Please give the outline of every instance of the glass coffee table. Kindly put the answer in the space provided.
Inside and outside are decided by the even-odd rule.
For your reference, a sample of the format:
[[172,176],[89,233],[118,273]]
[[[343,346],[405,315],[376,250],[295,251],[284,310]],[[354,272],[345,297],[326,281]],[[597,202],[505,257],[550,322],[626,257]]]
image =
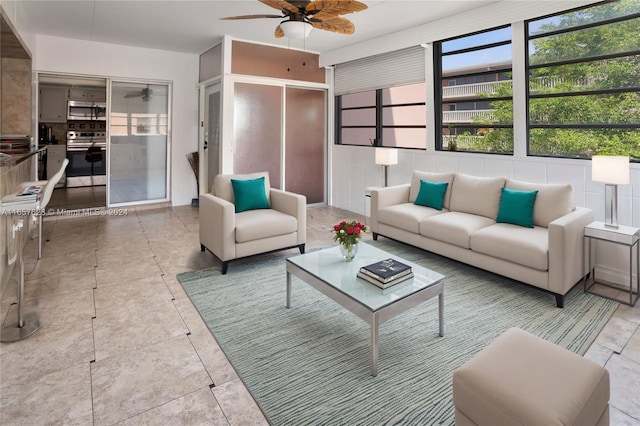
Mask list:
[[[349,263],[344,260],[338,246],[287,258],[286,267],[287,276],[286,307],[291,307],[291,276],[294,275],[359,317],[371,325],[371,368],[372,376],[377,376],[378,368],[378,334],[379,326],[394,317],[438,295],[439,313],[439,335],[444,337],[444,276],[372,246],[361,242],[355,259]],[[414,277],[383,290],[364,280],[357,278],[356,274],[361,267],[388,258],[392,258],[412,266]]]

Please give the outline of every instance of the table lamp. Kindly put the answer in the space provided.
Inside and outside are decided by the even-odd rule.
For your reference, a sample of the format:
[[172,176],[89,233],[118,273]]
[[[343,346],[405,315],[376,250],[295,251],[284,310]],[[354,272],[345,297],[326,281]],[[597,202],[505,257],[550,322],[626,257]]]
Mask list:
[[388,165],[394,165],[398,163],[398,150],[394,148],[387,148],[375,147],[375,165],[382,165],[384,169],[384,186],[387,187],[388,185]]
[[605,183],[605,227],[618,228],[617,217],[617,203],[618,199],[617,190],[617,185],[629,184],[629,158],[625,156],[592,156],[592,181]]

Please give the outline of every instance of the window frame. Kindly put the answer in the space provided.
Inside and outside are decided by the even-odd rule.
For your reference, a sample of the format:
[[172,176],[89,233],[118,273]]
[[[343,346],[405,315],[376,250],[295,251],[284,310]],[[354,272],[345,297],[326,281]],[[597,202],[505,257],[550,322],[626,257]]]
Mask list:
[[[385,145],[383,135],[384,129],[406,128],[407,129],[425,129],[425,134],[427,127],[425,115],[425,125],[385,125],[383,121],[384,116],[383,111],[394,107],[417,106],[422,106],[426,108],[426,82],[415,82],[401,85],[380,88],[364,91],[362,92],[375,91],[375,134],[375,138],[369,145],[344,143],[342,140],[342,129],[355,128],[365,128],[369,129],[374,128],[374,126],[358,125],[343,125],[342,118],[342,112],[345,111],[363,109],[371,109],[371,106],[346,107],[342,107],[342,97],[349,94],[339,95],[335,96],[335,135],[334,145],[357,146],[385,147],[402,149],[423,150],[427,150],[427,143],[426,134],[423,147],[392,145]],[[424,101],[420,102],[394,103],[383,103],[383,90],[395,87],[409,86],[418,84],[425,84],[425,92]]]
[[[526,20],[524,24],[525,37],[524,42],[526,110],[526,156],[531,157],[591,160],[590,157],[584,157],[565,155],[556,155],[531,152],[531,135],[533,129],[573,129],[578,130],[601,129],[625,129],[632,130],[640,128],[640,123],[593,123],[589,124],[579,123],[562,123],[550,124],[532,123],[531,108],[531,100],[541,99],[566,98],[594,95],[612,95],[626,93],[640,92],[640,84],[631,87],[603,89],[582,90],[548,93],[531,93],[531,86],[532,70],[557,67],[575,64],[585,64],[598,61],[636,56],[640,57],[640,49],[631,50],[621,53],[610,53],[541,63],[531,64],[530,44],[533,40],[577,32],[587,29],[605,26],[635,19],[640,19],[640,12],[554,30],[546,32],[536,32],[536,34],[530,34],[530,25],[535,22],[557,16],[561,16],[580,11],[603,6],[610,2],[604,1]],[[630,162],[639,162],[634,158],[630,156]]]
[[[490,102],[497,101],[510,101],[513,109],[513,89],[511,96],[473,97],[468,99],[444,101],[443,74],[443,57],[459,54],[473,52],[502,46],[513,45],[513,28],[511,23],[502,25],[433,42],[434,86],[434,102],[435,108],[434,112],[436,135],[435,150],[442,152],[458,152],[513,156],[515,151],[515,140],[511,141],[514,145],[511,152],[465,150],[459,151],[444,147],[444,138],[452,133],[445,134],[445,128],[449,129],[449,133],[453,129],[476,129],[480,128],[497,129],[514,129],[514,121],[513,116],[510,124],[457,123],[453,126],[445,125],[444,114],[444,106],[468,102],[476,103],[482,101]],[[443,52],[443,44],[453,40],[475,36],[481,34],[504,29],[509,28],[511,32],[510,39],[478,45]],[[480,71],[452,74],[447,76],[447,81],[457,81],[461,78],[488,75],[500,75],[506,73],[513,73],[513,56],[511,55],[509,67],[486,71]],[[499,78],[496,82],[509,81],[513,84],[513,77],[509,80]]]

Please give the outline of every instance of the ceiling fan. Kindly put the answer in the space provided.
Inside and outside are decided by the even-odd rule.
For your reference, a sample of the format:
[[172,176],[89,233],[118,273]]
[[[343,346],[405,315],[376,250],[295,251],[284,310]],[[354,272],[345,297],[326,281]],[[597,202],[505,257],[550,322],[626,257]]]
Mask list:
[[227,20],[270,18],[284,19],[276,28],[274,37],[279,38],[286,36],[290,38],[305,38],[311,29],[315,28],[342,34],[353,34],[355,30],[355,24],[339,15],[365,10],[367,6],[359,1],[351,0],[258,0],[262,3],[276,9],[280,10],[281,15],[269,14],[261,14],[226,17],[220,19]]
[[142,98],[143,102],[148,102],[151,98],[153,91],[149,86],[148,84],[147,87],[140,90],[139,91],[129,92],[123,97],[126,98]]

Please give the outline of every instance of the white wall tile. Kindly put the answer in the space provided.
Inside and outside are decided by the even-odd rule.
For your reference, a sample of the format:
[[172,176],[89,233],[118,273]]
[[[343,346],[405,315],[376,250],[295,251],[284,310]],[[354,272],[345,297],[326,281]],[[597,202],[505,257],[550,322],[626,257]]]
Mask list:
[[435,166],[434,171],[437,172],[446,173],[457,172],[458,168],[458,158],[454,156],[437,155],[435,159]]
[[460,173],[477,176],[484,176],[484,166],[483,162],[478,161],[475,159],[467,157],[463,157],[458,160],[457,172]]
[[513,174],[512,165],[513,163],[511,159],[483,159],[483,167],[484,171],[482,176],[491,177],[502,177],[511,178]]
[[513,161],[513,179],[521,181],[537,183],[546,183],[546,164],[541,162],[523,161]]

